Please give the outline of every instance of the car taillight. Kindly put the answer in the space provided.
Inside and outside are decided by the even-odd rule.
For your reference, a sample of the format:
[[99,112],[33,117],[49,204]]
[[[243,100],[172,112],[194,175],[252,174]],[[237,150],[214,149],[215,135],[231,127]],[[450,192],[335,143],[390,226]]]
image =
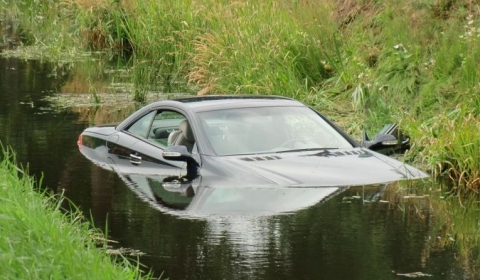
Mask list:
[[77,141],[77,145],[80,149],[82,145],[82,134],[80,134]]

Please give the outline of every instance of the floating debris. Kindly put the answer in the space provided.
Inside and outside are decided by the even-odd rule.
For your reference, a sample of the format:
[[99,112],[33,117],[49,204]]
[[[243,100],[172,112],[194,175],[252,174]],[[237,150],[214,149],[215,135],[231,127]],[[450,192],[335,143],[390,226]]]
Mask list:
[[107,254],[114,255],[122,255],[137,256],[141,256],[146,254],[138,250],[127,248],[120,247],[122,248],[114,249],[107,249],[106,252]]
[[[129,93],[103,93],[91,94],[87,93],[83,94],[67,94],[54,94],[50,96],[46,96],[43,100],[50,102],[52,107],[57,110],[84,107],[111,106],[115,106],[119,109],[121,109],[138,103],[133,100],[133,94]],[[172,94],[153,92],[145,93],[146,97],[146,103],[149,103],[160,100],[182,97],[191,96],[191,94],[182,93]]]
[[422,196],[417,195],[413,194],[415,195],[405,195],[402,197],[406,199],[415,198],[420,199],[430,197],[427,195],[420,195]]
[[101,233],[97,232],[95,232],[91,234],[90,237],[96,244],[113,243],[118,243],[117,241],[108,239]]
[[359,199],[362,197],[358,195],[352,195],[354,196],[344,197],[343,196],[343,200],[350,200]]
[[426,277],[431,277],[434,275],[424,273],[422,272],[413,272],[409,273],[396,273],[397,276],[401,276],[409,278]]

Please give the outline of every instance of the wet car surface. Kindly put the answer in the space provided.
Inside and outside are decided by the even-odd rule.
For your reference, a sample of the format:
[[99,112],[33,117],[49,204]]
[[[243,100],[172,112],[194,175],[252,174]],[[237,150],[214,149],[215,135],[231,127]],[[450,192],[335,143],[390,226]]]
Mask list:
[[426,174],[412,166],[366,148],[351,138],[321,114],[297,101],[280,97],[210,96],[161,101],[150,104],[139,110],[116,126],[100,126],[88,128],[80,135],[78,142],[79,149],[86,157],[106,168],[112,168],[123,174],[187,175],[198,174],[206,185],[226,184],[246,186],[250,185],[299,187],[314,186],[332,187],[383,183],[407,179],[426,178]]

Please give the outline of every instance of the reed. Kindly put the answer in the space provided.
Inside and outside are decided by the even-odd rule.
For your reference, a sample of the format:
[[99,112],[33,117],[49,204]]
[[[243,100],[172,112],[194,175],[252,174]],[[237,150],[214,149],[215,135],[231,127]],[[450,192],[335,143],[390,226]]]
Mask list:
[[444,156],[438,165],[440,170],[445,172],[451,179],[455,183],[453,188],[463,190],[471,190],[477,193],[480,191],[480,134],[478,130],[479,122],[471,113],[447,124],[446,127],[451,129],[443,131],[444,135],[441,136],[442,143],[445,148]]
[[0,10],[0,18],[9,22],[13,30],[20,35],[21,43],[25,45],[38,45],[49,46],[50,48],[64,51],[66,49],[76,49],[77,44],[80,42],[77,37],[72,35],[75,31],[75,25],[71,25],[75,18],[75,14],[76,10],[72,7],[70,2],[66,1],[48,0],[44,1],[28,0],[4,0],[0,2],[2,6]]

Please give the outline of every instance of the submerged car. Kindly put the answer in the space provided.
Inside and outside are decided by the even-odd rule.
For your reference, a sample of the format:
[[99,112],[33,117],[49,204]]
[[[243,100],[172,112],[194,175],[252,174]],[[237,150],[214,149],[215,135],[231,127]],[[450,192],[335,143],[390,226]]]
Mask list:
[[140,109],[116,126],[108,125],[87,128],[80,135],[77,143],[81,152],[88,158],[103,167],[113,169],[122,174],[137,174],[165,176],[184,176],[192,178],[202,177],[202,186],[233,186],[333,187],[378,184],[408,179],[426,178],[427,174],[414,167],[378,152],[401,144],[406,141],[387,133],[378,134],[371,140],[366,139],[362,144],[357,142],[319,112],[293,99],[275,96],[258,96],[222,95],[218,96],[190,97],[154,102]]

